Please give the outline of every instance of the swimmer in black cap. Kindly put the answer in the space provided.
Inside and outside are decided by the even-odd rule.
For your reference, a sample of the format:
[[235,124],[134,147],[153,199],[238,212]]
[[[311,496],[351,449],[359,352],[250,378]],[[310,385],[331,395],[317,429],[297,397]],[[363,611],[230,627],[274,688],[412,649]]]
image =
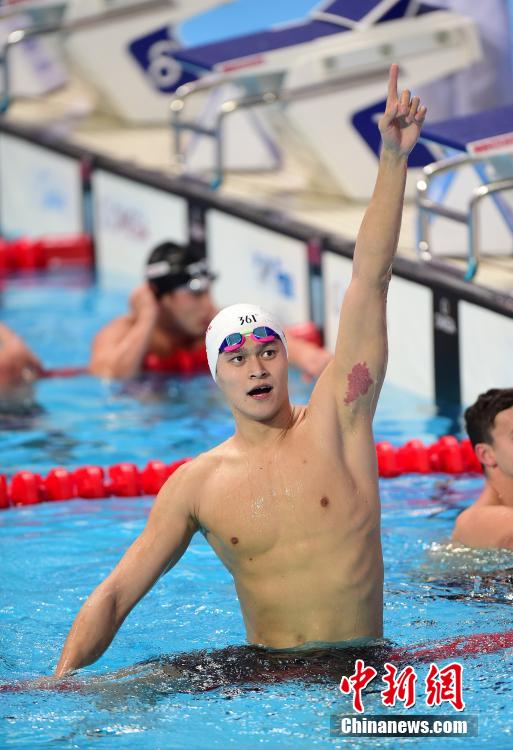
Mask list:
[[97,335],[93,343],[91,370],[94,374],[105,377],[127,379],[135,376],[144,370],[179,371],[177,364],[177,352],[187,352],[194,369],[207,371],[206,359],[204,351],[204,332],[215,311],[210,294],[210,284],[214,277],[205,261],[194,246],[182,247],[169,241],[157,246],[150,254],[146,268],[146,281],[133,291],[130,301],[130,312],[107,324]]
[[[96,335],[93,345],[90,368],[93,374],[103,377],[128,379],[136,376],[142,371],[192,374],[209,372],[204,342],[205,331],[216,310],[210,292],[211,283],[216,276],[210,271],[207,262],[193,245],[183,247],[167,241],[156,247],[149,256],[146,268],[146,281],[133,292],[130,302],[131,311],[108,324]],[[332,356],[325,350],[295,335],[293,330],[287,329],[290,362],[309,377],[318,377]]]

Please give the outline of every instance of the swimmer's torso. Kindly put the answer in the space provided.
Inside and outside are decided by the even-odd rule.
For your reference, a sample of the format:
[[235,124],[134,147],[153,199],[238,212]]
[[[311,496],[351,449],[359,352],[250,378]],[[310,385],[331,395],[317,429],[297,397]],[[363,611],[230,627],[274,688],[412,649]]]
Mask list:
[[199,524],[209,542],[234,577],[245,621],[249,641],[273,647],[290,647],[313,641],[340,641],[362,637],[379,637],[382,633],[382,597],[383,571],[380,538],[380,517],[377,481],[370,479],[363,488],[356,486],[342,460],[340,450],[312,434],[307,419],[301,419],[271,451],[256,450],[251,454],[239,454],[229,441],[203,457],[202,478],[195,513]]

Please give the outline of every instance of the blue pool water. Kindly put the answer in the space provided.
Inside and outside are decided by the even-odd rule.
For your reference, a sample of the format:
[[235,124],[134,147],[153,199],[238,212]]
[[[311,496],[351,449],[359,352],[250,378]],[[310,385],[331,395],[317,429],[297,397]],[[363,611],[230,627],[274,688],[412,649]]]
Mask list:
[[[197,535],[176,569],[162,579],[129,616],[111,647],[99,662],[81,673],[82,692],[65,693],[30,691],[0,694],[0,747],[127,748],[235,748],[396,747],[397,740],[342,740],[328,736],[331,712],[351,712],[350,700],[338,692],[338,684],[306,684],[297,680],[274,685],[224,687],[203,693],[187,693],[162,684],[148,667],[136,676],[108,677],[115,670],[164,655],[244,643],[244,629],[231,579],[201,536]],[[230,416],[210,378],[143,382],[128,387],[83,377],[42,381],[35,386],[32,402],[15,415],[0,415],[3,473],[23,468],[45,472],[52,467],[131,460],[142,466],[150,457],[169,461],[204,450],[231,434]],[[0,512],[0,554],[2,577],[0,585],[0,684],[49,674],[57,661],[64,638],[81,603],[112,568],[143,527],[153,499],[131,498],[46,504]],[[500,572],[513,567],[513,553],[455,550],[447,543],[455,516],[480,492],[480,478],[408,477],[381,481],[385,570],[385,625],[387,637],[400,645],[436,642],[454,636],[511,629],[513,586]],[[21,332],[48,367],[86,363],[92,334],[107,320],[125,308],[126,294],[101,292],[80,275],[70,275],[53,281],[12,282],[1,297],[0,318]],[[513,729],[511,651],[463,658],[466,711],[479,717],[478,739],[450,739],[450,747],[510,748]],[[429,441],[446,432],[449,423],[414,396],[385,385],[376,421],[376,437],[399,443],[413,436]],[[290,386],[294,402],[306,402],[311,388],[293,371]],[[366,713],[383,713],[378,689],[365,694]],[[421,687],[429,665],[419,666],[417,713],[424,713]],[[446,748],[448,740],[430,739],[429,748]],[[410,739],[409,746],[420,746],[424,739]],[[452,713],[452,706],[442,706],[443,713]]]

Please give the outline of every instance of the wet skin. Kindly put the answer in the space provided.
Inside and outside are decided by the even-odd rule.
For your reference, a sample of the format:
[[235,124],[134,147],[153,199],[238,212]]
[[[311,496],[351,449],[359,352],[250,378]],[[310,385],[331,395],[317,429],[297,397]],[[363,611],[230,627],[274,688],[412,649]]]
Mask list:
[[[218,367],[218,382],[230,404],[239,428],[260,423],[262,429],[274,424],[268,445],[252,445],[238,434],[182,469],[181,490],[190,499],[193,524],[200,529],[234,578],[249,642],[277,648],[294,646],[314,641],[336,642],[361,637],[382,636],[382,593],[383,571],[381,556],[379,500],[375,476],[358,482],[345,465],[340,432],[332,421],[333,434],[327,434],[329,419],[320,424],[323,412],[314,395],[309,407],[291,407],[288,400],[285,355],[281,344],[263,346],[248,342],[238,353],[223,355]],[[264,385],[273,389],[267,394],[249,396],[250,389]]]
[[471,547],[482,548],[496,548],[513,549],[513,407],[499,411],[494,420],[493,427],[490,431],[491,439],[490,443],[479,443],[475,446],[476,454],[485,468],[486,482],[483,490],[478,499],[458,516],[453,533],[452,540]]
[[[358,638],[374,638],[382,635],[383,580],[377,466],[372,423],[385,373],[387,357],[386,298],[400,227],[408,155],[417,141],[426,111],[407,89],[397,94],[398,66],[391,65],[386,110],[378,122],[383,144],[374,194],[361,225],[354,252],[352,278],[343,299],[334,360],[322,371],[307,407],[291,407],[287,387],[287,362],[282,344],[271,347],[250,341],[233,357],[222,353],[217,365],[217,381],[233,413],[236,429],[232,439],[185,465],[172,475],[157,497],[146,526],[109,576],[99,585],[83,605],[68,635],[55,674],[58,678],[97,659],[106,650],[128,613],[162,575],[173,567],[184,553],[193,535],[202,528],[211,545],[233,575],[250,643],[276,648],[289,648],[311,642],[336,643]],[[147,346],[147,331],[142,329],[138,352]],[[254,386],[271,386],[254,393]]]

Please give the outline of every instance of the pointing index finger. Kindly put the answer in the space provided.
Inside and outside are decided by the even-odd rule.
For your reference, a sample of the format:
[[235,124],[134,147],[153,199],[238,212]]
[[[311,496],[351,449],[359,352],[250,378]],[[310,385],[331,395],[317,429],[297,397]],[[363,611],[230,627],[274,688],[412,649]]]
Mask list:
[[397,87],[398,79],[399,66],[396,64],[392,64],[390,67],[388,87],[388,101],[397,101],[398,95]]

